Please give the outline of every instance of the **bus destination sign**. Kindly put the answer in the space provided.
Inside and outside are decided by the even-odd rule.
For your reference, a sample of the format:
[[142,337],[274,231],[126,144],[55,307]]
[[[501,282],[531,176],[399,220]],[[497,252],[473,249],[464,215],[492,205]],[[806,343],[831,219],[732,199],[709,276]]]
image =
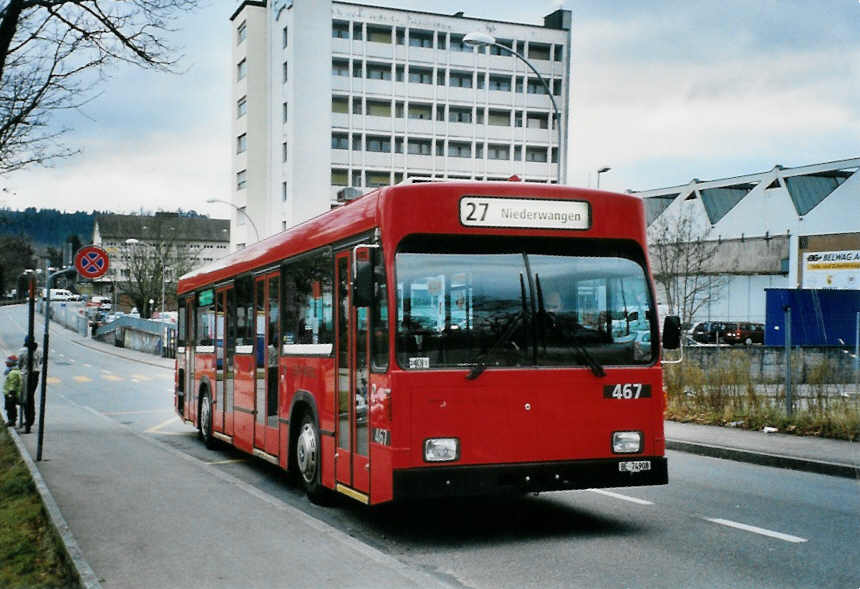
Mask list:
[[591,224],[589,203],[584,201],[537,199],[525,199],[471,196],[460,198],[459,211],[461,224],[465,226],[507,228],[556,229],[584,230],[589,228]]

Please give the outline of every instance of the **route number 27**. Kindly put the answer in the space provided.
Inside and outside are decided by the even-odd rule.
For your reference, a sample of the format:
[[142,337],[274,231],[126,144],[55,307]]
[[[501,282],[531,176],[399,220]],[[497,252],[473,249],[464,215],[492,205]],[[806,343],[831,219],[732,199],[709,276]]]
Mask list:
[[623,400],[627,400],[643,398],[649,398],[651,395],[651,385],[638,383],[621,383],[613,385],[606,385],[604,388],[604,398],[609,398]]
[[464,205],[466,214],[465,219],[467,221],[485,221],[489,205],[489,203],[481,202],[476,203],[472,202],[464,202],[463,205]]

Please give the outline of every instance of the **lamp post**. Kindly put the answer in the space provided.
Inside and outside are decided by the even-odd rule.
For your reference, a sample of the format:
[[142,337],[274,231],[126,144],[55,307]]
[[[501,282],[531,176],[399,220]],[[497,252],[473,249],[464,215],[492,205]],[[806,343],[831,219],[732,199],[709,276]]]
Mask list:
[[212,197],[205,200],[206,203],[221,203],[226,204],[232,207],[239,213],[245,216],[251,225],[255,233],[256,241],[260,240],[259,232],[253,220],[247,213],[244,209],[229,201]]
[[599,190],[600,188],[600,175],[607,172],[611,170],[613,168],[606,166],[599,168],[596,171],[596,178],[597,176],[596,185],[596,189]]
[[[140,244],[148,246],[154,249],[159,256],[161,264],[161,317],[163,318],[164,314],[165,300],[165,264],[164,257],[154,245],[144,242],[134,238],[125,239],[125,243],[132,246]],[[153,302],[151,298],[149,301],[150,307],[150,314],[151,316]]]
[[476,47],[492,46],[505,51],[516,57],[528,66],[541,83],[550,99],[554,112],[558,134],[558,172],[557,183],[561,183],[562,136],[562,124],[559,111],[553,96],[551,89],[544,78],[530,62],[522,55],[510,48],[497,42],[494,36],[478,31],[466,34],[462,42],[469,46]]

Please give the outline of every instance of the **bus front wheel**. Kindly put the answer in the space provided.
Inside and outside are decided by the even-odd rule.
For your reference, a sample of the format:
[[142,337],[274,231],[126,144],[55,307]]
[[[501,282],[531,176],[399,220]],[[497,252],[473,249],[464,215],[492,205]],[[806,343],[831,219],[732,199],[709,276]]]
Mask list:
[[295,455],[297,467],[308,497],[313,503],[323,503],[326,495],[326,490],[321,483],[320,440],[318,428],[312,415],[306,413],[303,417],[296,441]]
[[210,397],[208,393],[204,393],[201,397],[200,406],[198,414],[198,432],[200,438],[208,449],[212,449],[215,444],[214,438],[212,434],[212,414]]

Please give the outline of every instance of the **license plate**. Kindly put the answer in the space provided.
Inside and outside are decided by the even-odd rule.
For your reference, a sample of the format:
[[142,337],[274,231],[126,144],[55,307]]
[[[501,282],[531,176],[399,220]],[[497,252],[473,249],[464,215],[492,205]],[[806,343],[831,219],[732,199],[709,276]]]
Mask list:
[[619,472],[629,472],[633,473],[651,470],[651,461],[625,461],[623,462],[619,462],[618,465]]

